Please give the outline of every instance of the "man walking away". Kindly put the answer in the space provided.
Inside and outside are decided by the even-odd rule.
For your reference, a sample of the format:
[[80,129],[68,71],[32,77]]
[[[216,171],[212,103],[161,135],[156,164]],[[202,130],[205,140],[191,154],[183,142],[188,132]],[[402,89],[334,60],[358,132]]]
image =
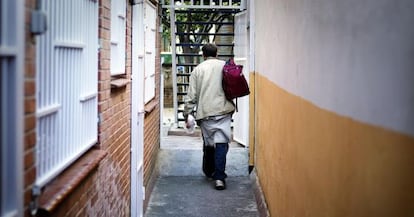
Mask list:
[[184,115],[187,124],[187,116],[197,109],[195,118],[201,129],[203,140],[203,171],[207,177],[212,177],[215,181],[215,188],[218,190],[225,190],[225,179],[227,176],[225,172],[226,162],[226,157],[228,150],[231,137],[231,123],[232,115],[235,109],[234,104],[230,101],[226,99],[222,86],[222,71],[225,61],[217,59],[217,47],[213,44],[207,44],[202,47],[204,61],[194,68],[190,76],[188,93],[185,100]]

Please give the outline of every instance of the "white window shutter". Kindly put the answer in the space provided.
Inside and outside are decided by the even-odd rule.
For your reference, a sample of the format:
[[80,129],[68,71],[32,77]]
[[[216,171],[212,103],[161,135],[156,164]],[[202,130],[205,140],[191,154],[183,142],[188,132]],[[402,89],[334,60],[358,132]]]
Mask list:
[[111,3],[111,61],[111,75],[125,74],[126,50],[126,0],[112,0]]
[[98,2],[86,0],[59,1],[55,0],[43,0],[42,9],[48,16],[48,32],[38,37],[37,46],[37,76],[36,80],[37,90],[37,150],[36,162],[37,166],[36,185],[42,186],[57,175],[97,142],[97,85],[98,59],[97,55],[98,47]]
[[149,102],[149,101],[155,97],[155,66],[156,44],[156,18],[157,20],[156,11],[156,7],[147,1],[145,4],[145,40],[144,38],[145,44],[145,61],[144,65],[145,69],[145,103]]

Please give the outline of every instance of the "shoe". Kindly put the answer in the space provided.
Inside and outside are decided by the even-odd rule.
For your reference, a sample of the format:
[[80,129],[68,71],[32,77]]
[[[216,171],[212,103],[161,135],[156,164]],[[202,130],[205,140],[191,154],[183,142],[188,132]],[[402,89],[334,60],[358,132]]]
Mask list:
[[225,188],[225,182],[221,180],[216,180],[215,183],[215,189],[218,190],[224,190]]

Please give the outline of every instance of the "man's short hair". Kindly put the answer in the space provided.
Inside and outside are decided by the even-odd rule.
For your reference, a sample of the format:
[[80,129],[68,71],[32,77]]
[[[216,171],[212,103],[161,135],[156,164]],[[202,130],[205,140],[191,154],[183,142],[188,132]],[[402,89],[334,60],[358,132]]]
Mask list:
[[207,44],[205,44],[202,48],[203,56],[206,57],[216,57],[217,55],[217,46],[213,44],[209,43]]

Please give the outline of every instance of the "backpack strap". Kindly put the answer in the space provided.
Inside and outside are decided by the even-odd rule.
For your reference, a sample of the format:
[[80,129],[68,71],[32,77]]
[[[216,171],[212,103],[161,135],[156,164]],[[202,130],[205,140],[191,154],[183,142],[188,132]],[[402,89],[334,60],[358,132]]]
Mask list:
[[235,99],[235,103],[234,100],[227,100],[230,101],[232,103],[235,108],[235,111],[238,112],[237,100],[237,96]]
[[[238,109],[237,98],[235,98],[235,102],[236,100],[235,105],[235,109],[237,113],[238,111]],[[234,105],[234,102],[233,103]]]

